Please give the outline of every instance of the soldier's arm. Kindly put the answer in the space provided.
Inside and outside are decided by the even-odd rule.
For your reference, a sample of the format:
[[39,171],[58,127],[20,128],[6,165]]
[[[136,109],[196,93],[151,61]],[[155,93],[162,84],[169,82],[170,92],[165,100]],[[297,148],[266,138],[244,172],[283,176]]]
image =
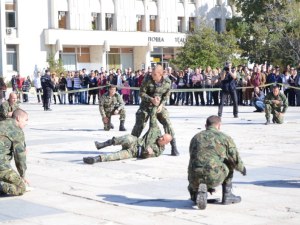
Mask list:
[[165,104],[168,100],[170,96],[171,84],[172,83],[168,83],[168,85],[166,85],[166,89],[164,94],[162,96],[161,100],[160,105],[165,105]]
[[147,102],[151,102],[152,97],[147,94],[148,81],[148,79],[146,80],[144,80],[141,85],[140,90],[140,96],[142,100]]
[[267,94],[264,101],[265,104],[272,104],[272,101],[270,96],[272,95]]
[[154,144],[152,145],[148,145],[144,151],[142,153],[142,158],[144,158],[157,157],[161,155],[164,150],[164,145],[163,147],[156,145],[158,144]]
[[235,169],[240,172],[243,172],[244,168],[244,165],[242,159],[241,159],[236,147],[235,143],[233,142],[232,138],[228,137],[228,150],[227,154],[229,166]]
[[100,99],[99,107],[99,111],[100,113],[102,118],[106,117],[106,116],[104,108],[104,94]]
[[0,107],[0,114],[3,119],[4,119],[8,117],[8,107],[5,106],[7,105],[3,103]]
[[117,97],[118,107],[117,105],[118,109],[116,110],[121,111],[119,110],[124,109],[125,105],[124,101],[123,100],[121,95],[117,93]]
[[280,93],[282,101],[282,107],[283,105],[282,113],[285,113],[288,107],[288,103],[287,99],[284,94]]
[[24,138],[20,138],[20,139],[14,142],[14,158],[16,167],[21,177],[24,178],[25,176],[25,172],[27,168],[26,161],[26,153],[25,144],[23,140],[22,139]]

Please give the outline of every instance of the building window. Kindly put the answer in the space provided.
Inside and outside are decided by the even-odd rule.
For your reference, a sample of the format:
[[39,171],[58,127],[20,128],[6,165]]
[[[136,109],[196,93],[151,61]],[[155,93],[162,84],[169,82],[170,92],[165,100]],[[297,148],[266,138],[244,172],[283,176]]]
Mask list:
[[107,27],[105,27],[107,31],[112,31],[113,29],[113,14],[107,13],[106,15],[105,22],[105,26]]
[[156,16],[152,15],[150,17],[150,31],[151,31],[155,32],[156,30]]
[[89,63],[90,61],[90,49],[88,48],[79,47],[81,48],[77,48],[77,62],[82,63]]
[[183,32],[183,17],[178,17],[178,32]]
[[142,31],[143,27],[142,16],[141,15],[137,15],[136,19],[137,21],[136,25],[137,24],[136,30],[138,31]]
[[195,30],[195,17],[189,17],[189,32],[194,32]]
[[154,47],[152,52],[151,53],[151,66],[162,65],[164,69],[168,67],[169,67],[169,61],[172,59],[174,59],[174,48],[170,48]]
[[92,12],[91,15],[92,20],[91,22],[92,30],[99,30],[100,26],[99,25],[99,21],[98,17],[99,19],[99,14],[95,12]]
[[58,27],[64,29],[68,28],[67,27],[67,22],[66,20],[67,16],[67,12],[63,11],[59,11],[58,14]]
[[11,28],[15,28],[16,26],[16,17],[15,6],[15,2],[12,0],[8,1],[6,0],[5,7],[5,15],[6,23],[6,27]]
[[15,12],[6,12],[6,27],[14,28],[16,27],[16,23]]
[[75,48],[63,48],[63,51],[61,53],[61,58],[65,69],[71,71],[77,70],[76,63],[76,57]]
[[221,32],[221,19],[220,18],[216,18],[215,21],[215,31],[219,33]]
[[17,54],[16,45],[7,45],[7,70],[10,71],[17,71]]

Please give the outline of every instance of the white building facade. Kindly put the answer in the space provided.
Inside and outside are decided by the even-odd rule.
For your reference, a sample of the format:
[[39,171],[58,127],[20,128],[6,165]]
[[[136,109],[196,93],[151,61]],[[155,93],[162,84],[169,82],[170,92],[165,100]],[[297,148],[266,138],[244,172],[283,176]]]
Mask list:
[[56,59],[62,59],[65,70],[76,70],[84,68],[88,70],[104,68],[126,68],[141,69],[149,66],[154,63],[161,64],[167,66],[170,59],[174,58],[179,48],[183,45],[187,35],[191,33],[204,21],[220,32],[224,30],[226,21],[232,17],[232,7],[228,5],[227,0],[1,0],[0,9],[1,14],[0,19],[1,26],[0,35],[0,76],[9,77],[13,74],[19,73],[24,76],[32,75],[35,70],[47,68],[47,60],[51,54]]

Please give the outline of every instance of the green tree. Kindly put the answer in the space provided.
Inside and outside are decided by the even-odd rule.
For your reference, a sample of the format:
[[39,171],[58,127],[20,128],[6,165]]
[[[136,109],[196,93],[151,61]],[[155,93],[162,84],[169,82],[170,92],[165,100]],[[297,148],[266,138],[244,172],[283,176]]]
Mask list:
[[228,23],[227,30],[234,31],[236,37],[238,38],[240,47],[243,51],[242,56],[247,58],[252,62],[263,63],[266,61],[276,64],[284,65],[285,64],[295,63],[299,58],[299,37],[300,29],[299,25],[300,18],[299,13],[300,5],[299,1],[293,0],[258,0],[254,1],[234,0],[238,12],[240,12],[243,16],[235,17]]
[[217,67],[223,66],[225,62],[229,60],[237,63],[242,60],[237,57],[239,52],[237,44],[236,39],[233,34],[228,32],[222,33],[215,32],[212,28],[206,26],[202,26],[193,34],[188,36],[186,42],[179,52],[176,57],[172,62],[177,68],[182,68],[189,67],[193,68],[201,66],[204,67],[209,66],[213,67]]
[[53,54],[49,54],[47,61],[49,65],[50,72],[52,73],[54,72],[59,76],[61,72],[64,72],[65,70],[63,66],[62,60],[60,59],[56,60]]

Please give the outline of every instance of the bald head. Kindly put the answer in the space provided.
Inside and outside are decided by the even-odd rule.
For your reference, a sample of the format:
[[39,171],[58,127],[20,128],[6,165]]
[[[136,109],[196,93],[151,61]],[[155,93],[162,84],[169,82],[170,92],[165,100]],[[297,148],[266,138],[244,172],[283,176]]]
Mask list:
[[167,134],[165,134],[158,138],[158,142],[159,146],[163,146],[169,143],[170,143],[171,139],[172,141],[172,137],[171,135],[166,133]]
[[17,102],[17,95],[13,92],[11,92],[9,96],[9,100],[8,100],[10,105],[12,105]]
[[161,80],[163,76],[164,71],[162,66],[161,65],[157,65],[152,72],[152,77],[155,82],[157,82],[161,81]]

